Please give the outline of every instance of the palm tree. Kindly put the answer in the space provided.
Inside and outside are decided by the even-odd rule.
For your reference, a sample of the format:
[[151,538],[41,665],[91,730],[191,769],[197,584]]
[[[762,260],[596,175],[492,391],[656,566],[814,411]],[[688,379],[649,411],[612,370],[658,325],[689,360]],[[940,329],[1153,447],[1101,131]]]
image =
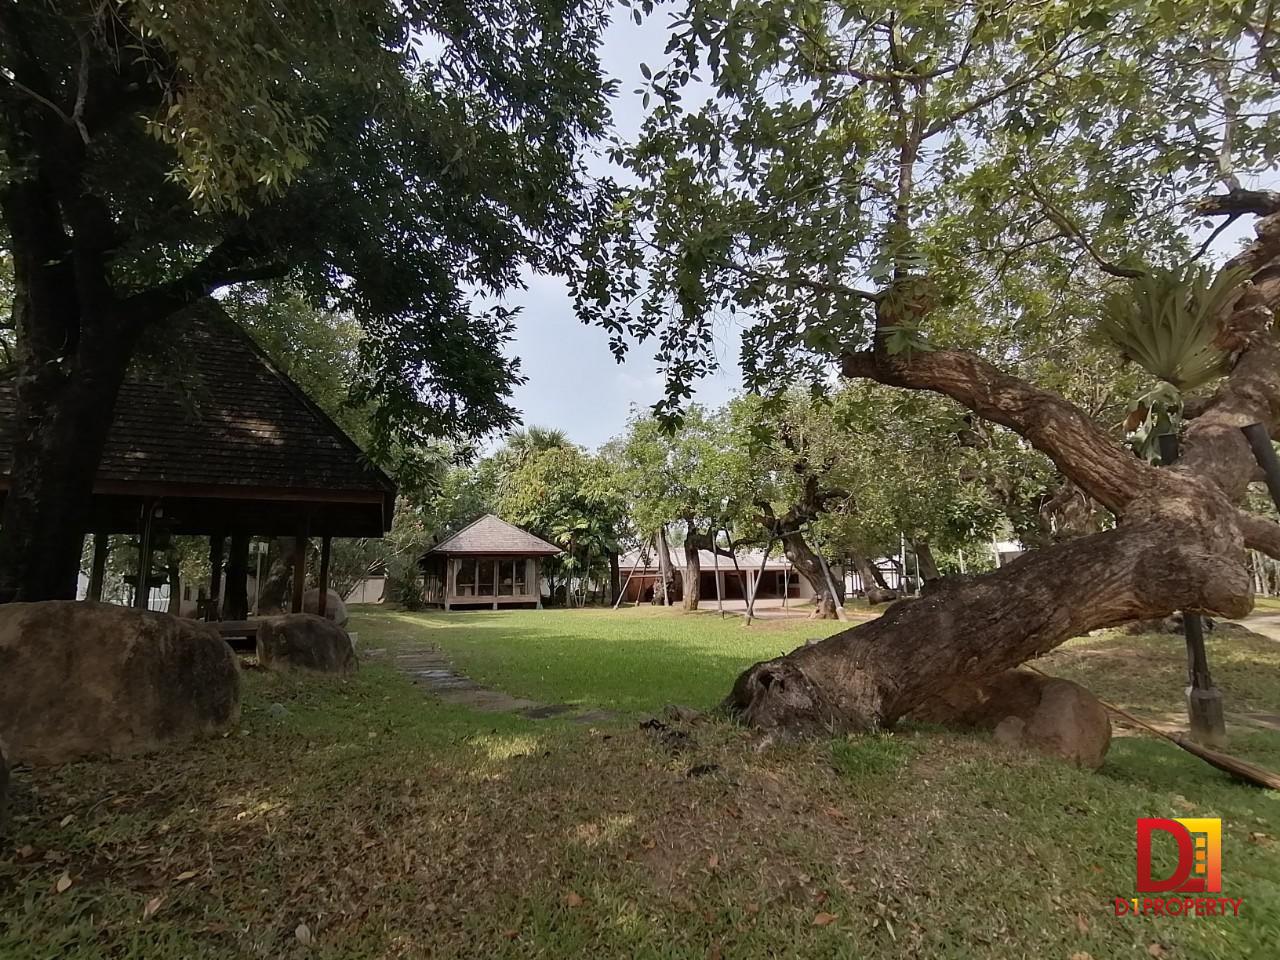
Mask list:
[[516,464],[522,463],[530,457],[547,450],[571,445],[566,433],[561,429],[533,426],[514,430],[507,435],[502,453]]

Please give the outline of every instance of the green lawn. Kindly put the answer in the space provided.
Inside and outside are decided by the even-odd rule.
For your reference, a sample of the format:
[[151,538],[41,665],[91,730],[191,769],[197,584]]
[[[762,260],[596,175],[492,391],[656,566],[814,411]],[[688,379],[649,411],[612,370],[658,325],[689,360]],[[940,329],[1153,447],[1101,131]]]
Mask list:
[[536,700],[596,705],[624,711],[654,711],[671,702],[710,706],[725,696],[735,674],[757,661],[777,656],[805,642],[834,633],[841,625],[834,621],[760,620],[746,628],[743,618],[706,612],[686,616],[647,606],[625,610],[472,611],[444,613],[362,612],[357,620],[360,643],[393,649],[406,642],[419,642],[425,637],[447,651],[462,671],[484,684]]
[[[1238,785],[1165,743],[1121,737],[1098,774],[1000,750],[987,737],[907,728],[892,736],[794,744],[762,744],[753,733],[720,721],[695,725],[688,742],[664,742],[639,729],[634,716],[672,702],[714,705],[742,666],[833,628],[807,623],[757,625],[644,609],[618,612],[532,612],[418,615],[359,612],[360,650],[437,643],[474,676],[523,696],[611,707],[626,716],[596,727],[481,714],[432,702],[379,658],[350,680],[282,678],[249,671],[243,720],[234,734],[161,756],[18,772],[11,841],[0,847],[0,957],[297,957],[954,958],[1276,957],[1280,935],[1280,796]],[[1223,816],[1225,893],[1246,900],[1239,920],[1114,917],[1112,897],[1133,895],[1135,817]],[[1182,652],[1176,638],[1077,640],[1045,664],[1135,708],[1177,712]],[[1280,712],[1280,643],[1214,639],[1210,654],[1233,707]],[[1280,735],[1234,727],[1233,748],[1280,767]]]

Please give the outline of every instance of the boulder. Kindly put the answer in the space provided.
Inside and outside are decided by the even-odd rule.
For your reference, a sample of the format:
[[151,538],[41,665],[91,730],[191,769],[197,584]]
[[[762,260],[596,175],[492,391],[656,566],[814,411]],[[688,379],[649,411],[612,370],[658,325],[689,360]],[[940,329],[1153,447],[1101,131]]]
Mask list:
[[[332,621],[343,628],[347,625],[349,619],[348,612],[343,601],[336,591],[329,589],[327,593],[325,619]],[[317,615],[319,608],[319,589],[315,588],[305,592],[303,596],[303,613]]]
[[96,602],[47,601],[0,605],[0,734],[7,743],[8,762],[59,763],[91,755],[122,756],[155,750],[169,744],[225,731],[239,720],[240,676],[237,658],[213,627],[202,622]]
[[4,742],[0,739],[0,838],[4,837],[6,831],[7,823],[9,784],[9,771],[6,758],[6,748]]
[[302,613],[266,618],[259,626],[257,638],[257,654],[259,662],[265,668],[280,671],[299,669],[328,673],[349,674],[356,670],[357,663],[352,643],[346,631],[332,621],[311,614]]
[[1030,749],[1063,759],[1081,767],[1095,769],[1101,765],[1110,745],[1111,725],[1106,710],[1098,700],[1084,688],[1070,681],[1048,677],[1022,670],[1011,670],[983,680],[957,678],[947,689],[919,706],[910,715],[913,720],[950,726],[993,730],[997,741],[1010,746]]
[[[1133,635],[1152,634],[1170,634],[1184,636],[1184,617],[1182,612],[1178,611],[1166,617],[1147,620],[1140,620],[1132,621],[1125,625],[1123,629],[1126,634]],[[1214,631],[1219,626],[1213,618],[1201,615],[1202,631],[1207,634]]]

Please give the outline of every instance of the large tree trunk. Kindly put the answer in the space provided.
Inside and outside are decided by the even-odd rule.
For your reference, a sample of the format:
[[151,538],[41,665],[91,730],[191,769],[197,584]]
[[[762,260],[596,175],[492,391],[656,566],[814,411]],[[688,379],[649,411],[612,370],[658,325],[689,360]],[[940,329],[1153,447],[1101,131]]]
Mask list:
[[617,603],[622,589],[622,579],[620,575],[620,569],[619,556],[617,550],[610,550],[608,554],[609,574],[609,594],[608,601],[610,605]]
[[781,538],[786,556],[796,570],[809,584],[815,594],[815,608],[810,619],[838,619],[837,606],[844,604],[843,578],[831,578],[839,595],[834,598],[819,557],[808,544],[798,529],[783,534]]
[[275,540],[271,548],[269,567],[259,592],[259,613],[287,611],[290,606],[290,592],[297,548],[297,540],[293,537],[282,537]]
[[[14,431],[15,442],[12,468],[0,523],[0,602],[75,598],[84,537],[90,524],[90,507],[96,470],[111,426],[115,404],[129,361],[129,346],[123,333],[113,338],[85,331],[75,355],[61,364],[44,350],[20,343],[15,368],[16,405],[14,422],[5,426]],[[17,305],[14,312],[38,309],[32,302]]]
[[1236,354],[1235,367],[1186,430],[1183,459],[1174,467],[1156,468],[1138,459],[1078,408],[1060,396],[1006,374],[975,355],[954,350],[924,350],[890,356],[879,339],[875,349],[843,356],[844,374],[947,395],[984,418],[1009,427],[1050,457],[1070,481],[1120,518],[1119,527],[1028,553],[993,573],[950,581],[935,595],[899,602],[879,619],[747,669],[736,682],[726,704],[752,724],[822,733],[872,730],[887,726],[939,691],[957,675],[980,678],[1011,668],[1089,630],[1186,611],[1238,618],[1251,610],[1253,599],[1246,547],[1280,558],[1280,525],[1237,508],[1259,471],[1240,427],[1260,421],[1274,434],[1280,419],[1280,358],[1272,312],[1280,303],[1280,194],[1262,194],[1268,216],[1258,223],[1258,240],[1228,265],[1247,268],[1254,280],[1219,319],[1219,343]]
[[691,530],[686,535],[684,546],[685,564],[682,580],[683,596],[682,606],[685,611],[697,611],[700,598],[700,552],[701,538]]
[[1161,617],[1183,607],[1238,618],[1250,609],[1249,579],[1237,528],[1226,511],[1197,511],[1183,520],[1153,519],[1026,554],[996,572],[959,581],[934,596],[899,601],[880,618],[774,660],[756,664],[738,678],[727,704],[754,725],[820,732],[873,730],[886,727],[959,675],[986,676],[1012,667],[1086,631],[1139,618]]

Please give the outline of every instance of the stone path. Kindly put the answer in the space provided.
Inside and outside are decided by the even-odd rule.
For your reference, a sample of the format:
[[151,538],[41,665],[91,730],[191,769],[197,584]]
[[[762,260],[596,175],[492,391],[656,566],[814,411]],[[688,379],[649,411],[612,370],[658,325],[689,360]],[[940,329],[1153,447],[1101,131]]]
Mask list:
[[617,718],[617,713],[600,709],[584,710],[572,704],[546,704],[484,687],[457,671],[444,653],[433,648],[425,647],[389,654],[385,651],[369,651],[370,656],[378,659],[389,658],[397,668],[409,675],[412,682],[437,699],[483,712],[512,713],[531,719],[542,719],[573,714],[569,719],[575,722],[586,724],[605,722]]
[[1235,622],[1240,624],[1255,632],[1275,641],[1280,641],[1280,612],[1270,611],[1254,611],[1244,618]]

